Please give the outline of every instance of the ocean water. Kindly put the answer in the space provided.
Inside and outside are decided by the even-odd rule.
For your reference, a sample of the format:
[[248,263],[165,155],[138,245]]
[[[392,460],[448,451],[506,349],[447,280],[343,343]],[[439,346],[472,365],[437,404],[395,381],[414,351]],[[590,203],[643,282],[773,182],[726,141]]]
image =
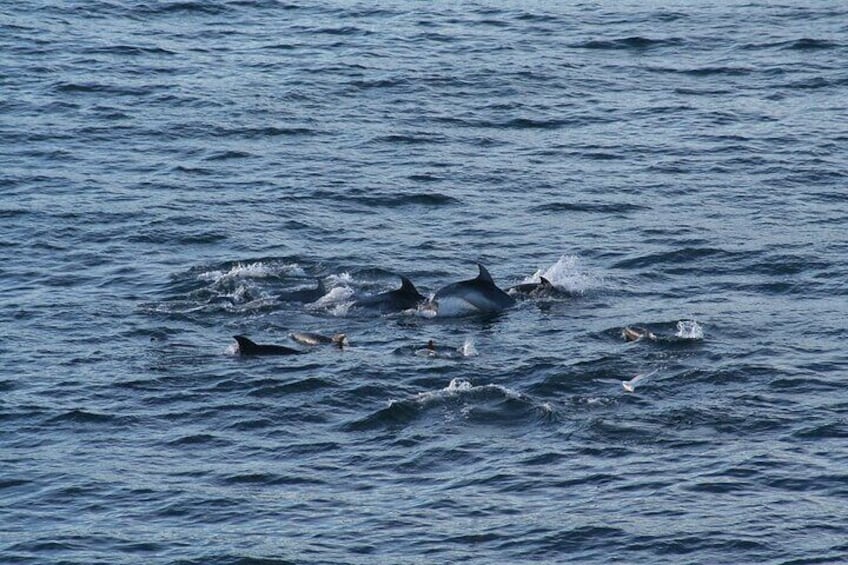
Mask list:
[[[384,4],[261,0],[52,2],[25,0],[0,9],[0,562],[28,564],[489,563],[839,563],[848,561],[848,357],[845,346],[848,311],[848,9],[844,2],[395,2]],[[560,292],[526,299],[499,315],[433,318],[418,312],[383,314],[352,305],[353,296],[395,289],[404,274],[427,296],[449,283],[476,276],[479,261],[503,288],[546,275]],[[236,355],[232,335],[308,350],[287,337],[296,330],[347,334],[349,348],[315,347],[305,355],[249,358]],[[318,278],[327,292],[310,303],[285,300],[286,293],[315,287]],[[622,330],[645,326],[657,338],[626,342]]]

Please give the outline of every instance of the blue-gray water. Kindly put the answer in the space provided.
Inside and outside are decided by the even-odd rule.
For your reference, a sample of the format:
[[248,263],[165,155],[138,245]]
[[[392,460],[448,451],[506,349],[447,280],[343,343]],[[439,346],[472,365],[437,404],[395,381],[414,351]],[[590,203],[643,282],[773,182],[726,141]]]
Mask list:
[[[0,560],[4,563],[557,563],[835,563],[848,561],[848,356],[845,352],[848,268],[848,9],[843,2],[617,2],[387,3],[240,1],[23,2],[0,6]],[[525,300],[499,316],[442,320],[348,309],[347,296],[395,288],[404,273],[425,293],[475,275],[480,260],[504,287],[547,272],[565,292],[554,298]],[[289,331],[346,332],[350,349],[321,348],[297,357],[243,358],[233,355],[233,334],[289,346]],[[279,300],[280,293],[312,286],[322,278],[331,293],[312,305]],[[415,354],[428,340],[477,352],[463,358],[433,358]],[[660,339],[625,343],[621,329],[647,325]],[[621,382],[645,374],[630,393]]]

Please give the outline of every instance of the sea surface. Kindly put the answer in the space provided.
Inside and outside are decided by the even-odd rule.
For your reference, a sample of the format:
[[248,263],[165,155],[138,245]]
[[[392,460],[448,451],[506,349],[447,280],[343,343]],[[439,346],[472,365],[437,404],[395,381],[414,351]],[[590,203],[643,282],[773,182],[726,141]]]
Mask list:
[[[0,6],[0,562],[6,564],[621,563],[848,563],[848,5],[844,1],[618,2],[384,2],[241,0],[21,1]],[[477,275],[481,262],[502,288],[547,277],[558,292],[522,298],[503,313],[446,318],[419,311],[384,313],[357,306],[355,298],[398,288],[403,274],[424,294]],[[238,354],[233,335],[307,351],[302,356],[246,357]],[[288,337],[295,330],[348,335],[349,348],[300,346]],[[291,292],[317,287],[326,291],[308,303],[291,300]],[[625,341],[625,327],[644,327],[656,337]]]

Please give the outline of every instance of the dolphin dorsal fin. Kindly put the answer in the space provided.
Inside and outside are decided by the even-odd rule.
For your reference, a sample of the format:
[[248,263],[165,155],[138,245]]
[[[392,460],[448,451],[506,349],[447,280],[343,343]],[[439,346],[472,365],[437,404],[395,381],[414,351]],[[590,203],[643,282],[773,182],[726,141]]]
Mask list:
[[323,279],[319,277],[316,277],[317,285],[316,291],[320,291],[321,293],[326,294],[326,288]]
[[551,288],[554,286],[553,285],[547,278],[540,276],[540,282],[543,288]]
[[493,279],[489,272],[482,264],[478,263],[479,273],[477,279],[481,281],[490,283],[494,284]]
[[237,342],[239,346],[239,351],[243,354],[249,353],[257,348],[257,344],[255,343],[245,336],[241,335],[233,336],[233,337]]
[[408,278],[404,276],[400,276],[402,283],[400,290],[406,293],[418,294],[418,292],[414,285]]

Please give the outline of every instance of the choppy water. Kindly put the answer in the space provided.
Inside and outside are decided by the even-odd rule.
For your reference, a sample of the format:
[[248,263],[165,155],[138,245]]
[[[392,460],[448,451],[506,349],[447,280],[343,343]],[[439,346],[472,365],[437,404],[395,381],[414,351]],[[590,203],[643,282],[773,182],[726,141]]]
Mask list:
[[[648,3],[644,2],[532,3],[305,3],[242,1],[15,2],[0,7],[0,352],[0,561],[7,563],[326,563],[331,562],[832,563],[848,561],[848,356],[845,352],[848,196],[848,10],[843,2]],[[382,315],[349,306],[350,295],[395,288],[404,273],[425,293],[476,274],[475,261],[483,262],[503,287],[545,274],[564,291],[557,297],[525,300],[498,316],[443,320],[414,315]],[[244,358],[233,355],[234,333],[289,346],[294,329],[348,334],[350,349],[321,348],[296,357]],[[279,300],[282,293],[314,286],[317,276],[329,293],[310,305]],[[632,325],[648,327],[659,339],[625,342],[621,330]],[[467,354],[430,357],[420,351],[430,339]]]

